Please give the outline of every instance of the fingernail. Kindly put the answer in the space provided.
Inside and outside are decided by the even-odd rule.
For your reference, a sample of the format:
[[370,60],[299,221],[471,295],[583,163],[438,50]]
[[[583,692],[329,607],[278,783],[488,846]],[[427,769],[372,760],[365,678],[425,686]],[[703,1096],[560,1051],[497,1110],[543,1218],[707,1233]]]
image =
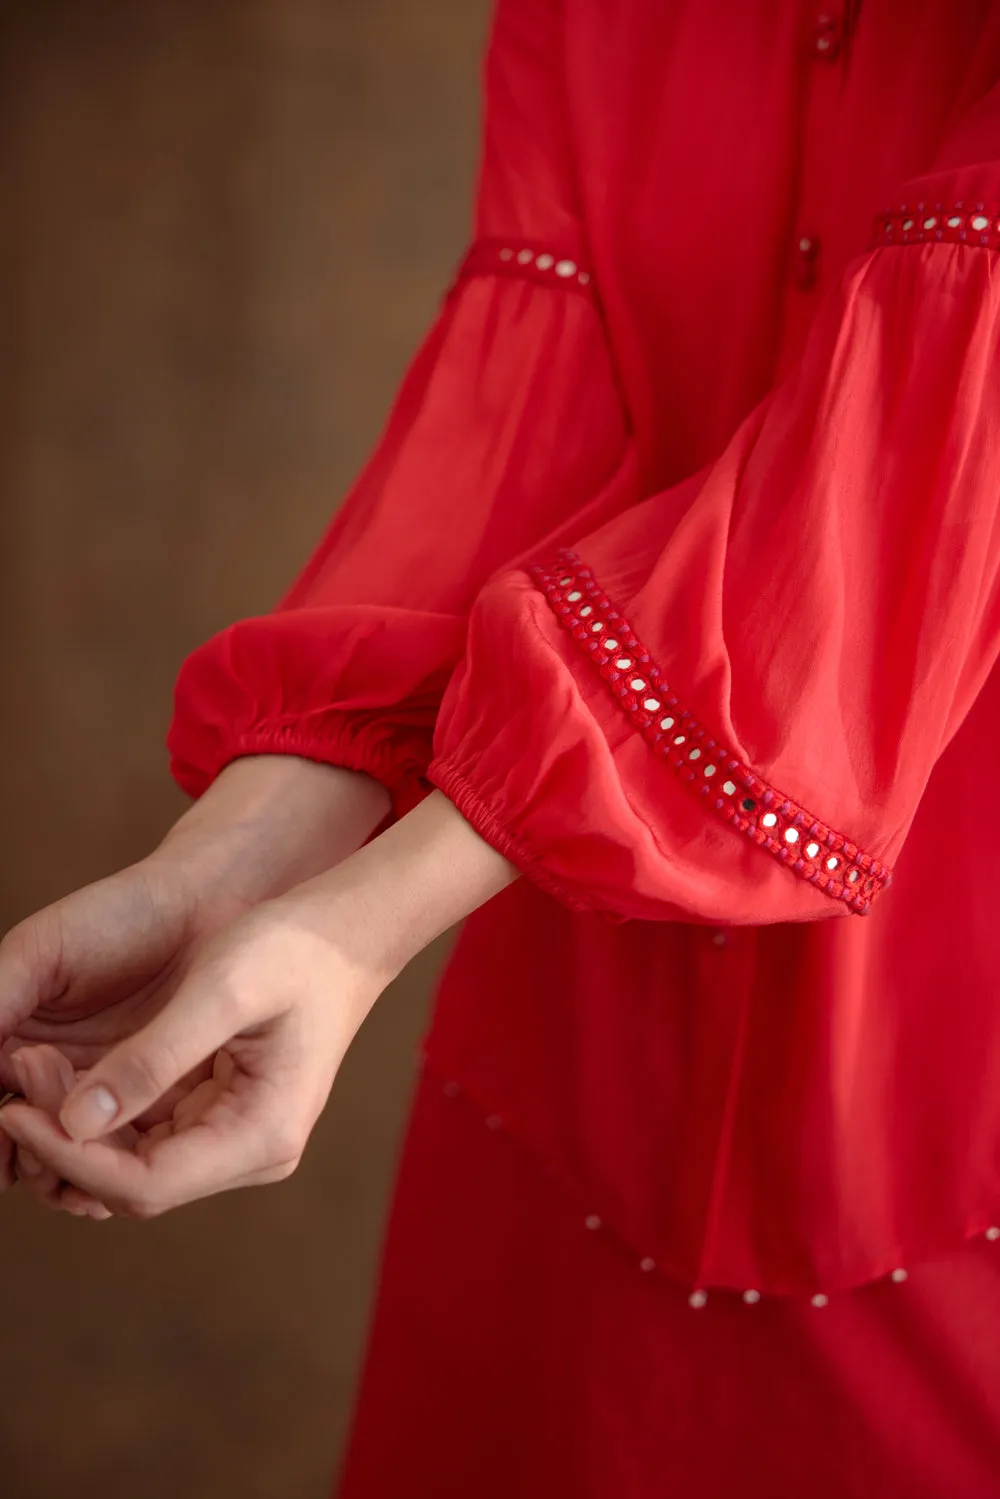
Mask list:
[[18,1162],[19,1168],[25,1172],[25,1174],[33,1176],[40,1174],[42,1170],[42,1165],[40,1161],[29,1152],[22,1148],[18,1149]]
[[77,1140],[94,1139],[104,1133],[118,1112],[118,1102],[107,1088],[99,1085],[90,1088],[70,1099],[60,1114],[60,1120],[67,1133]]

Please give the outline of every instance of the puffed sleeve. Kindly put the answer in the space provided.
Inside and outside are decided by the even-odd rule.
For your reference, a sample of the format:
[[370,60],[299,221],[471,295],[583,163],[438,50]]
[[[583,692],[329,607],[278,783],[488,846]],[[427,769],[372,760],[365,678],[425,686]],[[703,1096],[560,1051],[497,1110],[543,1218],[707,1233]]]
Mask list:
[[195,651],[181,669],[169,739],[174,776],[189,793],[199,795],[229,761],[247,754],[285,752],[368,773],[389,787],[397,815],[426,795],[434,725],[444,688],[464,648],[469,609],[486,580],[550,538],[563,541],[583,510],[597,521],[616,512],[634,485],[630,443],[576,212],[558,76],[560,15],[556,0],[500,0],[487,57],[485,127],[473,243],[437,320],[406,376],[381,442],[304,571],[274,613],[236,623]]
[[801,365],[745,422],[717,463],[676,489],[647,498],[595,528],[582,523],[573,546],[549,549],[489,582],[472,611],[467,651],[443,700],[430,776],[488,841],[567,905],[613,917],[761,924],[867,912],[888,881],[933,766],[969,711],[1000,649],[1000,223],[987,206],[1000,181],[1000,107],[983,112],[967,158],[987,165],[939,170],[905,189],[900,200],[922,206],[880,219],[875,249],[852,264],[821,307]]

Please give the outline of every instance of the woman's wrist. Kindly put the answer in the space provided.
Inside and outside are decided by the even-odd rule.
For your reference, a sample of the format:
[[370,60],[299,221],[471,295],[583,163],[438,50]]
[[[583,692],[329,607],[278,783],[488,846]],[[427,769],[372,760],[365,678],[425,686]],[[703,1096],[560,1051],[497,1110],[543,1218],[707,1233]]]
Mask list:
[[333,869],[290,892],[287,898],[296,910],[293,919],[331,937],[343,962],[387,984],[429,943],[517,879],[519,871],[482,838],[440,791],[434,791],[395,824]]
[[206,793],[176,822],[151,857],[158,866],[180,869],[198,884],[249,905],[277,895],[335,865],[359,848],[389,812],[391,804],[387,789],[367,775],[290,756],[264,755],[238,759],[223,770]]

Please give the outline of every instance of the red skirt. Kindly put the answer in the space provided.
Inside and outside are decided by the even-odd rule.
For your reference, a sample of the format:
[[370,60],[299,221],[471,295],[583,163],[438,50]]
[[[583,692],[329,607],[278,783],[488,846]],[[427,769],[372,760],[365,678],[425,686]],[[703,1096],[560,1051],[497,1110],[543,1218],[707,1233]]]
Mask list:
[[689,1291],[641,1260],[561,1186],[535,1155],[430,1068],[420,1082],[394,1203],[368,1357],[338,1499],[716,1499],[995,1499],[1000,1492],[1000,1242],[982,1235],[961,1248],[815,1306],[809,1300],[715,1292],[693,1307]]

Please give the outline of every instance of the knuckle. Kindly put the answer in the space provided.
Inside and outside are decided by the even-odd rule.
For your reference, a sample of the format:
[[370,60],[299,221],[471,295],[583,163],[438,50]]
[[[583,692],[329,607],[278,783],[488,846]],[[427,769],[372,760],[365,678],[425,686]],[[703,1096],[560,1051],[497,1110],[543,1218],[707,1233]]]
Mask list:
[[300,1163],[304,1152],[305,1142],[300,1131],[287,1123],[278,1123],[271,1128],[267,1135],[265,1154],[265,1169],[269,1181],[278,1181],[286,1179],[292,1175]]
[[260,1001],[260,987],[257,970],[257,956],[252,944],[248,944],[249,950],[233,960],[225,973],[219,975],[213,991],[213,1008],[234,1032],[259,1019]]
[[301,1162],[301,1153],[276,1164],[272,1169],[273,1179],[276,1183],[289,1179],[298,1168]]
[[115,1210],[122,1215],[140,1221],[148,1221],[157,1217],[167,1210],[167,1205],[158,1201],[154,1194],[147,1192],[133,1194],[123,1202],[117,1205]]
[[289,1179],[294,1173],[300,1163],[300,1158],[295,1158],[276,1163],[272,1163],[262,1172],[259,1179],[262,1184],[275,1184]]

